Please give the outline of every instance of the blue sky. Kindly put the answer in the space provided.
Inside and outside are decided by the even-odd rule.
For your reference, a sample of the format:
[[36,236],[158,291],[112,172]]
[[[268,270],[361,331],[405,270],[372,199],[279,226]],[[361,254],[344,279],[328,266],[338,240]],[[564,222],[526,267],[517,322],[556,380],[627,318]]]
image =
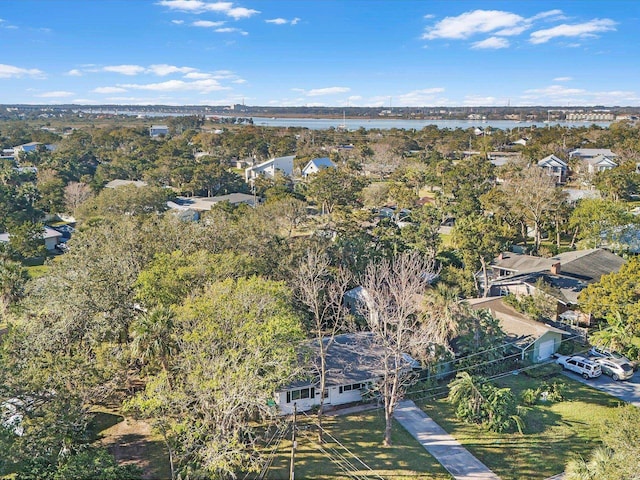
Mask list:
[[640,2],[633,0],[497,1],[423,0],[0,0],[0,103],[38,103],[215,105],[238,104],[283,106],[390,106],[567,105],[640,106]]

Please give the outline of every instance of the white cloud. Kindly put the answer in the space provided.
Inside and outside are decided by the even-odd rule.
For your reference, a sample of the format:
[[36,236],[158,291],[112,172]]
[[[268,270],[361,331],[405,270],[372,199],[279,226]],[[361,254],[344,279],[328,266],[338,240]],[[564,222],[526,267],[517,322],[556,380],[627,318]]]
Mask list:
[[198,0],[161,0],[156,4],[167,7],[172,10],[180,11],[199,14],[209,11],[223,12],[232,8],[232,2],[221,2],[209,3]]
[[555,82],[565,82],[573,80],[573,78],[568,76],[564,77],[557,77],[552,80]]
[[473,49],[498,49],[507,48],[511,45],[507,39],[496,37],[489,37],[487,39],[473,43],[472,46]]
[[248,32],[242,30],[237,28],[227,27],[223,28],[219,28],[215,30],[215,32],[220,33],[239,33],[239,34],[244,36],[248,35]]
[[[430,40],[439,38],[460,39],[465,39],[475,34],[493,32],[500,30],[506,32],[510,29],[518,26],[525,22],[525,18],[510,12],[494,10],[476,10],[464,13],[456,17],[446,17],[424,33],[422,38]],[[503,33],[505,35],[509,33]]]
[[560,85],[552,85],[542,88],[526,90],[521,98],[531,104],[561,104],[584,105],[616,105],[624,104],[628,105],[637,104],[640,100],[640,96],[637,92],[616,90],[608,91],[589,91],[584,89],[574,88],[570,88]]
[[[469,95],[471,96],[466,96],[463,102],[463,106],[492,106],[497,105],[499,101],[496,97],[490,96],[485,97],[476,95]],[[504,104],[504,102],[501,103]]]
[[222,26],[226,22],[222,21],[211,21],[202,20],[198,21],[193,21],[192,26],[208,28],[214,28]]
[[247,82],[247,80],[243,79],[240,78],[240,79],[233,80],[232,83],[237,84],[246,84]]
[[539,30],[531,33],[530,42],[534,44],[538,44],[545,43],[552,39],[559,37],[576,37],[580,38],[597,37],[596,33],[598,33],[615,30],[616,22],[610,19],[595,19],[588,22],[573,25],[563,24],[547,29]]
[[328,88],[312,89],[306,92],[306,96],[319,96],[336,94],[349,92],[351,89],[347,87],[326,87]]
[[563,11],[558,9],[554,9],[554,10],[545,11],[535,15],[528,20],[533,21],[534,21],[551,17],[555,17],[556,20],[560,17],[564,18],[563,15]]
[[197,69],[190,67],[178,67],[173,65],[161,64],[152,65],[146,70],[149,72],[159,76],[164,76],[175,73],[181,73],[186,74],[197,71]]
[[234,7],[232,2],[226,2],[220,1],[211,3],[199,0],[161,0],[156,4],[167,7],[172,10],[180,11],[190,13],[199,14],[207,12],[214,12],[224,14],[237,20],[243,18],[248,18],[261,12],[255,10],[242,7]]
[[66,75],[71,76],[81,76],[84,74],[78,69],[72,69],[66,73]]
[[75,93],[66,91],[51,91],[49,92],[45,92],[41,94],[35,95],[36,97],[45,98],[63,98],[73,96],[75,95]]
[[137,65],[116,65],[114,66],[109,66],[103,67],[103,71],[117,73],[130,76],[137,75],[145,72],[145,68],[141,66]]
[[225,12],[229,16],[235,19],[246,18],[253,16],[255,14],[260,13],[259,11],[242,7],[235,7],[237,8],[232,8]]
[[184,78],[189,79],[199,80],[204,79],[212,78],[212,74],[208,73],[200,72],[191,72],[184,75]]
[[151,74],[159,76],[164,76],[177,73],[186,74],[196,72],[196,68],[185,66],[178,66],[166,64],[155,64],[147,67],[139,65],[124,65],[106,66],[99,70],[92,69],[86,70],[92,72],[103,71],[117,73],[124,75],[132,76],[142,74]]
[[394,97],[393,103],[402,106],[412,106],[429,104],[433,104],[438,96],[438,94],[441,94],[446,90],[441,87],[433,87],[424,89],[416,90]]
[[290,20],[288,20],[284,18],[280,18],[268,19],[264,21],[267,23],[278,25],[285,25],[287,24],[294,25],[298,24],[301,19],[297,17],[294,18]]
[[119,87],[112,87],[108,86],[106,87],[98,87],[92,90],[92,93],[104,94],[119,93],[124,92],[127,90],[126,89]]
[[180,25],[184,23],[184,21],[182,20],[172,20],[172,24],[173,23],[177,25]]
[[208,93],[214,91],[225,90],[230,88],[220,85],[218,81],[214,79],[205,79],[189,82],[182,80],[169,80],[165,82],[145,84],[125,84],[119,85],[119,87],[129,89],[143,90],[160,92],[193,91],[200,93]]
[[0,64],[0,78],[20,78],[26,76],[37,78],[44,78],[44,72],[38,69],[27,69],[10,65],[4,64]]
[[559,85],[552,85],[547,87],[539,89],[529,89],[525,91],[525,94],[533,95],[534,96],[553,97],[573,95],[579,94],[583,94],[587,91],[583,89],[569,88]]

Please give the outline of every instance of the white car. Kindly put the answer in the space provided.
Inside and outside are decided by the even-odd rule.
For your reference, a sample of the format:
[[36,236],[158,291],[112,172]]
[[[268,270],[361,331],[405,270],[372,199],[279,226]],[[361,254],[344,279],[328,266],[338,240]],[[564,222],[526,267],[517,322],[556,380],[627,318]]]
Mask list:
[[630,378],[634,375],[634,371],[632,365],[626,361],[613,358],[598,357],[593,360],[599,364],[603,373],[610,376],[615,381],[622,380],[626,380]]
[[629,364],[634,364],[628,358],[624,356],[619,353],[609,349],[595,346],[592,346],[588,352],[589,356],[593,357],[602,358],[606,358],[613,359],[625,362]]
[[596,362],[582,356],[575,355],[573,356],[561,356],[555,361],[563,367],[563,368],[577,373],[586,379],[599,377],[602,372],[600,365],[596,363]]

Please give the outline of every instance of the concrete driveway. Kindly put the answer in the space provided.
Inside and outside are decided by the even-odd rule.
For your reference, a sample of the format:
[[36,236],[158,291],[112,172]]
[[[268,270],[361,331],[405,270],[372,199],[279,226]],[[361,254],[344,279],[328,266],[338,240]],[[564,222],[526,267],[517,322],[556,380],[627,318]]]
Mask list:
[[603,373],[599,378],[585,380],[579,375],[572,372],[564,371],[563,373],[568,377],[581,382],[594,388],[602,391],[631,404],[640,407],[640,371],[636,372],[633,377],[628,380],[616,382]]

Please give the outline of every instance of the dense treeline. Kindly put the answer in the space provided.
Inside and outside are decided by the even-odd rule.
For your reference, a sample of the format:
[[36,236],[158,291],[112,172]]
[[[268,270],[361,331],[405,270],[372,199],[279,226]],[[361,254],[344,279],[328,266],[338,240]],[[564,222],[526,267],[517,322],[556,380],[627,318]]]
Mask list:
[[[301,375],[296,348],[301,341],[330,330],[342,313],[320,316],[309,306],[324,302],[341,277],[341,290],[384,277],[388,288],[394,285],[393,266],[417,257],[415,265],[438,274],[437,285],[427,293],[428,319],[411,314],[388,319],[424,330],[415,355],[426,363],[436,358],[423,342],[438,344],[438,354],[450,350],[454,336],[461,351],[476,355],[503,337],[495,322],[459,307],[458,299],[482,294],[477,276],[501,250],[515,243],[538,255],[550,255],[579,241],[588,246],[619,239],[619,229],[635,223],[628,200],[637,193],[638,128],[621,122],[609,128],[503,130],[479,136],[469,130],[314,131],[243,126],[210,133],[197,117],[174,120],[169,137],[151,140],[145,128],[85,128],[60,137],[49,132],[42,139],[25,123],[0,124],[0,142],[7,147],[34,140],[58,145],[52,150],[43,147],[3,164],[0,173],[0,227],[12,235],[0,254],[1,315],[6,326],[0,350],[0,400],[10,403],[15,424],[0,427],[0,473],[15,473],[20,478],[125,478],[140,475],[135,469],[119,466],[104,449],[93,447],[91,424],[97,406],[109,405],[152,424],[163,440],[173,475],[194,478],[228,477],[261,467],[260,440],[279,424],[270,400],[274,391]],[[312,158],[328,156],[337,164],[303,181],[278,175],[255,181],[255,191],[267,200],[259,208],[218,204],[198,222],[183,222],[167,211],[166,201],[177,195],[210,195],[250,190],[234,166],[236,160],[255,161],[295,153],[297,170]],[[619,168],[590,178],[574,175],[572,183],[593,182],[603,197],[571,204],[555,182],[533,164],[548,153],[567,158],[567,150],[580,146],[615,149]],[[67,253],[48,260],[46,273],[29,279],[20,261],[43,254],[38,240],[44,214],[74,213],[79,221]],[[312,254],[324,261],[319,285],[318,298],[300,297],[303,268]],[[492,151],[519,151],[522,159],[497,168],[488,157]],[[148,187],[103,188],[109,179],[146,180]],[[603,283],[601,294],[610,296],[622,279],[614,276]],[[627,299],[635,323],[625,325],[625,335],[639,335],[632,299]],[[613,306],[601,314],[613,329],[618,318]],[[372,327],[361,322],[342,322],[338,330]],[[441,236],[441,225],[455,218],[450,237]],[[388,315],[395,307],[380,299],[381,311]],[[511,145],[523,135],[529,139],[525,147]],[[426,284],[424,275],[414,275],[416,288]],[[627,276],[637,275],[635,262],[630,264]],[[475,374],[489,373],[469,364]]]

